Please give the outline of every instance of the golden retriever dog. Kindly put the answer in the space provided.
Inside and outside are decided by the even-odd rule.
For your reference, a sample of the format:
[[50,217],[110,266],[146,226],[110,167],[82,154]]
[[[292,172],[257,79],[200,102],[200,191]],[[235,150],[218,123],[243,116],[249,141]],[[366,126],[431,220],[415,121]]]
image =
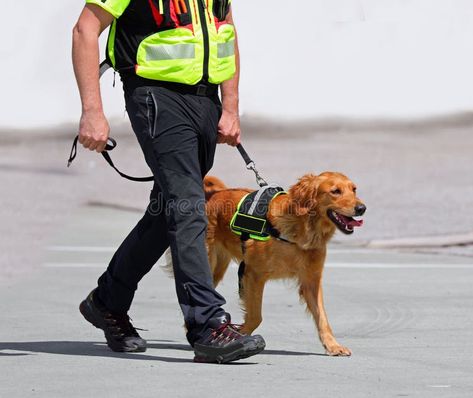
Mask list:
[[215,177],[207,176],[204,181],[207,202],[206,209],[208,218],[207,245],[214,285],[217,286],[224,276],[232,259],[238,263],[244,260],[246,266],[241,281],[241,299],[244,312],[244,323],[241,328],[242,333],[250,334],[262,323],[262,300],[264,287],[267,281],[275,279],[294,279],[298,284],[300,298],[306,305],[315,322],[320,340],[328,354],[334,356],[351,356],[351,351],[337,342],[328,321],[323,301],[322,278],[327,250],[327,244],[337,229],[346,234],[352,234],[355,227],[361,226],[363,222],[354,218],[364,214],[366,207],[357,196],[355,184],[343,174],[334,172],[325,172],[319,175],[306,174],[288,190],[287,194],[277,196],[270,203],[267,219],[289,242],[273,238],[266,242],[251,240],[246,241],[244,255],[240,238],[230,230],[230,221],[242,197],[252,191],[247,189],[228,189],[222,181]]

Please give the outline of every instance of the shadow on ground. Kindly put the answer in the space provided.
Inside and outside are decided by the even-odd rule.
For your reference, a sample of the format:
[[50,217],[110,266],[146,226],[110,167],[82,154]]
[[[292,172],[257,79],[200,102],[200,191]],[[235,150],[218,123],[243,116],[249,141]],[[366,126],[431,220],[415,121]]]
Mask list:
[[[192,359],[149,355],[138,353],[132,354],[111,352],[104,343],[98,342],[70,341],[38,341],[36,342],[0,342],[0,356],[5,357],[14,357],[32,355],[36,353],[88,356],[103,357],[139,360],[147,360],[168,362],[185,363],[192,362]],[[148,349],[173,350],[192,352],[193,350],[190,346],[183,344],[177,344],[164,341],[155,340],[148,343]],[[265,350],[261,355],[294,356],[326,356],[326,354],[280,350]],[[6,352],[1,351],[14,351],[14,353]]]

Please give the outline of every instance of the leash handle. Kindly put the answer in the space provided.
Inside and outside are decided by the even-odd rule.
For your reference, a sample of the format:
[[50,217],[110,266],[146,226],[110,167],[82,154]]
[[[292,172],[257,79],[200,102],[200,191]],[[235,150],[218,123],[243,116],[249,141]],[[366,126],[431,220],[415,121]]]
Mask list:
[[77,144],[79,136],[76,136],[73,141],[72,147],[70,153],[67,164],[68,169],[76,157],[77,153]]
[[[71,167],[70,166],[77,155],[77,145],[79,137],[80,136],[76,136],[73,141],[72,147],[71,150],[67,164],[67,167]],[[110,151],[114,149],[117,145],[117,144],[116,140],[110,137],[107,139],[107,143],[105,147],[105,151]]]
[[238,150],[245,162],[247,166],[247,168],[249,164],[254,163],[251,159],[246,151],[242,145],[243,144],[238,144],[237,147]]
[[105,147],[105,151],[112,151],[117,145],[117,144],[116,140],[110,137],[107,139],[107,143]]
[[[155,180],[153,176],[145,177],[136,177],[130,176],[120,171],[114,164],[108,152],[116,148],[117,144],[116,140],[110,137],[109,137],[104,151],[101,154],[109,165],[122,177],[129,180],[137,182],[147,182]],[[71,150],[67,165],[67,167],[71,167],[70,166],[77,155],[77,145],[79,137],[78,135],[74,138]]]
[[252,160],[242,145],[243,144],[239,144],[238,143],[237,148],[239,152],[246,164],[246,166],[248,170],[252,170],[255,174],[256,180],[258,185],[261,187],[267,186],[268,184],[260,174],[256,168],[255,162]]

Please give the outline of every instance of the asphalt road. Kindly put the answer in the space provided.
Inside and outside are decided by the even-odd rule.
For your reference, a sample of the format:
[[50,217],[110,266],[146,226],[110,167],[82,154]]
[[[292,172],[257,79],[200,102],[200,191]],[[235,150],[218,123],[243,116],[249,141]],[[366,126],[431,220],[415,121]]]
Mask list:
[[[326,356],[317,338],[313,324],[298,301],[297,290],[289,283],[269,283],[265,292],[264,321],[258,331],[267,339],[267,350],[260,355],[233,365],[209,365],[192,363],[193,354],[186,342],[172,282],[158,266],[143,280],[130,313],[136,326],[148,329],[141,334],[151,343],[148,352],[141,354],[114,354],[107,349],[101,332],[84,321],[77,310],[78,304],[94,285],[122,234],[135,222],[136,213],[85,206],[78,209],[65,228],[50,241],[39,271],[3,286],[0,292],[0,308],[3,326],[0,330],[0,397],[57,397],[112,396],[154,397],[158,396],[191,397],[208,395],[282,397],[293,396],[374,397],[471,397],[473,393],[473,368],[471,331],[473,327],[471,286],[473,267],[471,259],[462,258],[361,250],[332,246],[325,274],[325,290],[327,310],[337,338],[355,352],[351,358],[334,358]],[[237,269],[233,267],[219,290],[227,297],[227,308],[237,323],[242,319],[237,300]]]
[[[118,178],[98,156],[81,151],[72,169],[64,169],[70,142],[54,135],[3,134],[0,140],[0,175],[2,184],[0,276],[0,310],[3,316],[0,331],[0,397],[165,396],[188,397],[207,395],[283,397],[307,395],[341,397],[469,397],[473,396],[472,294],[473,266],[470,246],[408,250],[372,250],[350,245],[378,239],[442,236],[471,232],[472,183],[471,128],[450,127],[428,131],[348,131],[343,128],[327,131],[296,131],[291,139],[282,132],[261,130],[244,143],[267,178],[288,186],[306,172],[341,170],[355,180],[368,207],[365,227],[349,239],[338,236],[330,248],[324,287],[328,314],[337,338],[355,352],[351,358],[326,357],[310,320],[298,300],[297,293],[291,283],[270,283],[265,292],[262,326],[258,330],[267,340],[267,350],[259,356],[226,366],[195,364],[185,339],[172,281],[156,266],[141,284],[130,314],[151,345],[147,353],[131,355],[110,353],[104,344],[103,335],[82,319],[77,308],[103,270],[115,247],[140,216],[139,209],[145,207],[149,186],[129,183]],[[253,176],[246,170],[234,149],[220,147],[214,172],[232,186],[254,186]],[[121,135],[114,159],[127,173],[148,174],[133,140]],[[237,298],[236,269],[231,269],[220,289],[236,322],[242,321]]]

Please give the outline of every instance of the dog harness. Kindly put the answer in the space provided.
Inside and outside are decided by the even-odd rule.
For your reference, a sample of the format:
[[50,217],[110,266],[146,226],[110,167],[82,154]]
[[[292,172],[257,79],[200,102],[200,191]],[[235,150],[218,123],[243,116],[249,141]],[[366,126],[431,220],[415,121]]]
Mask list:
[[[281,234],[270,222],[267,218],[267,215],[271,201],[278,196],[287,193],[280,186],[273,184],[267,185],[264,179],[260,189],[244,196],[240,201],[230,223],[230,227],[233,233],[240,235],[243,260],[240,263],[238,271],[238,281],[240,298],[243,294],[243,277],[245,273],[246,264],[244,259],[246,252],[246,241],[250,239],[266,242],[272,237],[288,243],[294,243],[281,236]],[[258,180],[259,175],[255,171]]]
[[280,238],[280,233],[271,224],[267,218],[270,203],[275,197],[286,193],[281,187],[274,184],[264,186],[257,190],[244,196],[240,201],[230,223],[230,228],[235,234],[239,235],[242,241],[250,239],[261,241],[267,241],[272,237]]

